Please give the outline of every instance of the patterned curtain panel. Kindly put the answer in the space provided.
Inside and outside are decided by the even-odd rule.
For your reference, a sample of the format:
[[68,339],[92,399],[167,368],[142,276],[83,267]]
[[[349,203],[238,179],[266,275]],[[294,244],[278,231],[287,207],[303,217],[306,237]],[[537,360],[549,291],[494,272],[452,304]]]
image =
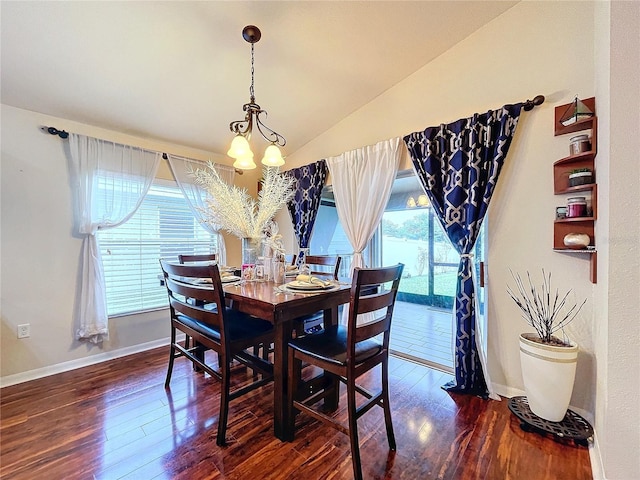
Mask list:
[[456,338],[454,355],[456,379],[443,387],[449,391],[494,397],[486,368],[486,356],[482,344],[476,316],[476,300],[471,253],[474,246],[517,126],[522,104],[506,105],[498,110],[480,114],[445,125],[427,128],[424,132],[416,132],[404,137],[416,173],[448,237],[461,256],[459,267],[455,307]]
[[284,172],[295,178],[295,194],[292,199],[288,202],[288,208],[293,225],[299,248],[308,248],[311,235],[320,203],[322,190],[327,176],[327,168],[325,160],[320,161]]

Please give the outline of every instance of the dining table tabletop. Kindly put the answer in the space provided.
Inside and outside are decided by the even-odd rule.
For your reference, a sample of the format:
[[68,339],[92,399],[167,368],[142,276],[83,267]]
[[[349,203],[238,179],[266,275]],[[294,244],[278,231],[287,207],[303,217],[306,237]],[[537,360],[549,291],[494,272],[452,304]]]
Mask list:
[[284,284],[277,284],[272,281],[243,281],[224,285],[225,298],[232,308],[268,321],[274,325],[274,397],[273,401],[274,417],[274,435],[281,440],[291,439],[292,432],[287,431],[287,406],[288,398],[287,385],[288,357],[287,353],[288,343],[292,336],[296,319],[320,311],[324,312],[324,327],[338,324],[338,306],[349,303],[351,283],[334,281],[332,286],[314,290],[295,290],[287,285],[296,277],[286,280]]

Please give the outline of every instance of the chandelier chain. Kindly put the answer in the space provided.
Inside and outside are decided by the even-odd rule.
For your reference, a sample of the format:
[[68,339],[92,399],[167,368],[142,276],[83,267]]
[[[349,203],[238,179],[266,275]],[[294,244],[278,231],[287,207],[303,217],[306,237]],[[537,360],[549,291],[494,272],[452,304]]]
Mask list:
[[254,84],[254,45],[252,42],[251,47],[251,74],[250,95],[250,99],[251,103],[255,103]]

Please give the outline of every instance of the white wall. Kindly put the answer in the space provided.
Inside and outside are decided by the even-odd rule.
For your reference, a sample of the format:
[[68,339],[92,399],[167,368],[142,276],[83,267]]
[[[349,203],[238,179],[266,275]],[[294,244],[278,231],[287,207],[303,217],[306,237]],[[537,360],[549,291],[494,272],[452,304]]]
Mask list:
[[637,211],[640,197],[640,2],[598,3],[596,9],[596,77],[598,98],[603,99],[601,116],[604,126],[597,167],[599,185],[606,185],[607,195],[600,195],[598,230],[599,257],[602,265],[596,290],[596,336],[597,381],[596,428],[605,475],[609,480],[636,478],[640,475],[640,457],[634,453],[640,451],[640,409],[637,402],[640,397],[640,357],[638,350],[640,339],[638,304],[640,296],[640,216]]
[[589,261],[585,258],[552,252],[554,209],[565,200],[553,195],[553,161],[568,155],[568,137],[553,137],[554,106],[571,101],[576,92],[585,97],[594,96],[593,33],[593,4],[578,2],[522,2],[505,13],[298,151],[288,159],[294,164],[303,164],[395,136],[400,136],[435,125],[543,94],[547,102],[531,112],[524,112],[489,213],[488,277],[489,367],[493,382],[508,388],[523,389],[519,363],[518,334],[528,328],[504,290],[510,279],[509,270],[539,272],[541,266],[552,271],[558,287],[573,289],[578,299],[587,298],[589,302],[573,326],[572,333],[582,350],[572,405],[589,412],[594,410],[595,380],[592,331],[593,287],[589,280]]
[[[110,320],[110,338],[101,346],[76,341],[72,315],[77,292],[81,239],[74,235],[67,159],[65,148],[68,142],[39,130],[42,124],[74,132],[179,155],[224,163],[228,160],[209,153],[118,133],[2,105],[1,230],[1,372],[3,380],[8,376],[53,366],[66,362],[83,361],[92,356],[117,351],[129,351],[142,344],[161,341],[169,336],[167,310],[115,318]],[[256,191],[256,175],[247,174],[235,177],[240,185]],[[31,324],[31,338],[17,340],[16,325],[25,323]],[[238,243],[232,237],[227,240],[232,260],[240,257]]]

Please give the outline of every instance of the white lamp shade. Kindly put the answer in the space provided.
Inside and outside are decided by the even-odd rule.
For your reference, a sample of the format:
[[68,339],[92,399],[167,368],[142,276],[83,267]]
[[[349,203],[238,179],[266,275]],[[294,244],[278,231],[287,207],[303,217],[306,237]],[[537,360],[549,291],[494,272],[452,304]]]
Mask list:
[[249,154],[253,157],[249,144],[246,138],[242,135],[238,134],[233,139],[230,148],[227,153],[227,155],[233,158],[239,159],[245,157]]
[[233,167],[239,169],[244,170],[248,170],[255,169],[256,165],[253,159],[254,155],[250,151],[249,154],[242,157],[237,158],[235,162],[233,163]]
[[277,167],[282,165],[285,163],[280,150],[277,145],[271,143],[265,150],[264,156],[262,159],[262,164],[268,166],[273,167]]

